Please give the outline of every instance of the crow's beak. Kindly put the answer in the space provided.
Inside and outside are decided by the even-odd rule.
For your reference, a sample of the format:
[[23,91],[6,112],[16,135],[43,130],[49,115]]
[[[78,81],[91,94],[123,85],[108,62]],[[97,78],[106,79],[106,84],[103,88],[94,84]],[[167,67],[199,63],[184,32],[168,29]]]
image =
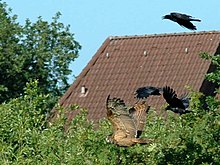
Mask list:
[[165,16],[163,16],[162,19],[165,19]]

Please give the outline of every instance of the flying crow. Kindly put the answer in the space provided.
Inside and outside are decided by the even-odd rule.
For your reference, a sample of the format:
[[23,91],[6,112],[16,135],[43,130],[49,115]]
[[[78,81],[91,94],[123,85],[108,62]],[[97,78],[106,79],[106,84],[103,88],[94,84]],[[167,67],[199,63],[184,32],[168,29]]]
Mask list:
[[135,95],[136,93],[136,98],[139,99],[145,99],[151,95],[162,95],[159,93],[163,90],[162,89],[157,87],[148,86],[146,87],[141,87],[136,90]]
[[191,23],[190,21],[196,21],[200,22],[202,20],[192,18],[192,16],[184,14],[173,12],[168,15],[163,16],[162,18],[165,19],[169,19],[175,22],[176,22],[181,26],[183,26],[191,30],[196,30],[196,26]]
[[187,109],[189,106],[189,98],[185,95],[179,98],[177,98],[177,96],[174,90],[171,88],[167,86],[163,88],[163,96],[166,101],[169,105],[166,108],[166,110],[170,110],[174,112],[175,113],[180,114],[180,115],[192,112],[193,111],[191,111]]

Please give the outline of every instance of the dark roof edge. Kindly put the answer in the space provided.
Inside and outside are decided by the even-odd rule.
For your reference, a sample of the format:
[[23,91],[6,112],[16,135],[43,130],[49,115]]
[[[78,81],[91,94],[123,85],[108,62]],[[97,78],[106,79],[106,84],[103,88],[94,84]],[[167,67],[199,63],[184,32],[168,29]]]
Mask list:
[[60,105],[62,105],[65,100],[68,99],[68,98],[74,90],[79,84],[82,78],[86,76],[86,75],[89,71],[92,65],[94,65],[97,60],[98,59],[100,54],[105,50],[107,46],[110,42],[111,41],[110,37],[108,37],[97,51],[95,54],[86,66],[82,71],[77,77],[75,81],[71,85],[66,92],[61,98],[59,102]]
[[[215,89],[220,87],[219,86],[217,83],[212,83],[214,82],[209,81],[205,78],[199,90],[201,92],[207,96],[214,96],[217,94],[213,91],[217,90]],[[207,74],[213,72],[217,69],[217,66],[214,64],[210,62],[210,65],[206,73]],[[220,42],[219,44],[216,51],[214,55],[216,55],[220,54]]]
[[110,41],[111,40],[120,39],[138,38],[154,37],[164,37],[171,36],[188,35],[201,34],[216,33],[220,33],[220,30],[214,30],[210,31],[205,31],[191,32],[187,32],[173,33],[169,33],[155,34],[151,34],[137,35],[133,35],[117,36],[109,36]]

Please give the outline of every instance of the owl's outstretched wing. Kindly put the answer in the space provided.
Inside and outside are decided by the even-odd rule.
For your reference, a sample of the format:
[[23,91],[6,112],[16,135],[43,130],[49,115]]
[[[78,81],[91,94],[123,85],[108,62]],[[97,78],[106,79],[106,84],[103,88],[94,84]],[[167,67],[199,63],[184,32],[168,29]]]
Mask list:
[[139,138],[143,131],[146,123],[146,116],[150,108],[146,102],[147,101],[143,101],[136,103],[134,107],[130,109],[129,108],[129,112],[134,120],[136,129],[136,138]]
[[131,117],[125,104],[124,101],[119,98],[112,98],[111,100],[109,95],[106,102],[107,113],[107,117],[111,123],[113,127],[113,134],[116,134],[120,129],[120,134],[127,137],[135,137],[136,133],[136,130],[134,121]]

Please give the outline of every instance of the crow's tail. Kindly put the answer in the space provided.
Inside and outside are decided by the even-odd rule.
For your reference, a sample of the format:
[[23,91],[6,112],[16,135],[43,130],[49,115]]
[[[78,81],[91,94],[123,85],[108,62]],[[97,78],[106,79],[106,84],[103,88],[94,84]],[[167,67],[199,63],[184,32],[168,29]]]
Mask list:
[[189,21],[196,21],[201,22],[201,20],[199,19],[192,19]]

